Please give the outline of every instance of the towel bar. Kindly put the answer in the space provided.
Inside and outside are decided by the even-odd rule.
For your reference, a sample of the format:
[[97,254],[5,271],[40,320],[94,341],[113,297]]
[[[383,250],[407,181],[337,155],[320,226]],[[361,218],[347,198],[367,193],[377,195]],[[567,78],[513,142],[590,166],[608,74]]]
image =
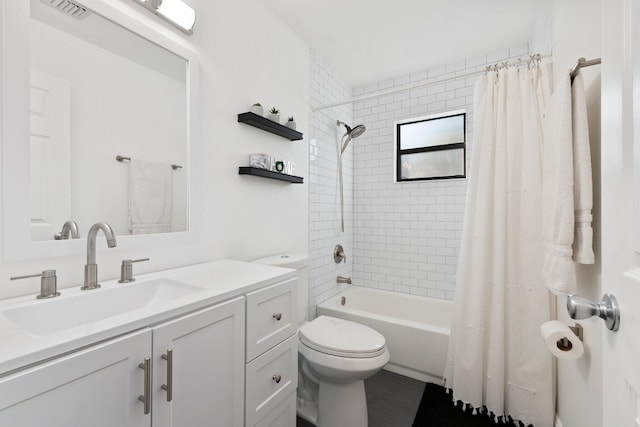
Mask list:
[[[118,162],[129,161],[131,160],[131,157],[127,157],[119,155],[118,156],[117,154],[116,159]],[[183,166],[175,164],[171,164],[171,168],[174,170],[180,169],[184,167]]]
[[587,60],[583,57],[577,59],[577,61],[570,71],[571,81],[573,82],[574,79],[577,74],[578,71],[582,68],[591,66],[599,64],[601,64],[601,58],[591,59],[593,60]]

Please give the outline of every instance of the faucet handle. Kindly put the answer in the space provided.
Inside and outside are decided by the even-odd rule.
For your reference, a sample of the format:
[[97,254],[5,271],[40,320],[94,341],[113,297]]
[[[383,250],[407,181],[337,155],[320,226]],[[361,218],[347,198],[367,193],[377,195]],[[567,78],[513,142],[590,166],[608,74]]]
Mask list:
[[40,294],[35,298],[39,299],[43,299],[55,297],[60,295],[60,292],[57,292],[57,278],[55,269],[48,269],[50,270],[45,270],[41,273],[21,276],[16,276],[10,277],[10,280],[17,280],[37,277],[41,277],[41,287]]
[[151,260],[149,258],[144,258],[135,260],[129,259],[123,259],[121,266],[121,277],[118,283],[127,283],[134,282],[136,278],[133,278],[133,270],[132,263],[142,262]]
[[339,244],[335,246],[333,254],[334,260],[335,263],[339,263],[342,262],[346,263],[346,255],[342,246],[342,245]]

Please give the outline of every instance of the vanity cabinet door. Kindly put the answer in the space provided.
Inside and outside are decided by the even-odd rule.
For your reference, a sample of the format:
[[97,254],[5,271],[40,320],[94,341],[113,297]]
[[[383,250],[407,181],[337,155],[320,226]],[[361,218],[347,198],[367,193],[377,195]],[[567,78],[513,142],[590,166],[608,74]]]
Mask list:
[[144,415],[144,404],[137,398],[144,393],[144,371],[138,366],[150,354],[152,334],[150,330],[145,330],[76,352],[16,373],[0,379],[0,426],[40,427],[44,426],[61,427],[139,427],[151,425],[151,415]]
[[154,374],[153,413],[154,427],[194,427],[217,426],[223,427],[244,426],[244,298],[240,297],[160,325],[153,329],[153,358]]

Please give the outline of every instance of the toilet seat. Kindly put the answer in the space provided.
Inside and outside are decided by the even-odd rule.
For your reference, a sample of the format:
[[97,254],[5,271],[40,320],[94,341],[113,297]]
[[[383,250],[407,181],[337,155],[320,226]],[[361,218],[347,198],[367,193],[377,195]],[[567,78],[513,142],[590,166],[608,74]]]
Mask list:
[[373,358],[382,355],[386,350],[384,337],[376,331],[364,325],[346,320],[324,316],[320,316],[314,320],[306,324],[299,329],[299,341],[305,346],[319,352],[330,355],[347,358]]

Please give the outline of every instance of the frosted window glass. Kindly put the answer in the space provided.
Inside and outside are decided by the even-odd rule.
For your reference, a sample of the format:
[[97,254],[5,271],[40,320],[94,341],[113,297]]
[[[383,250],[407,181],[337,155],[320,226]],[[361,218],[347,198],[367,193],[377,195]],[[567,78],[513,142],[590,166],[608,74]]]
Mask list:
[[437,178],[457,176],[465,176],[464,149],[453,149],[451,150],[443,150],[401,155],[400,179],[405,180],[431,178]]
[[464,131],[464,115],[455,116],[435,119],[400,125],[400,149],[405,150],[463,142],[465,140]]

